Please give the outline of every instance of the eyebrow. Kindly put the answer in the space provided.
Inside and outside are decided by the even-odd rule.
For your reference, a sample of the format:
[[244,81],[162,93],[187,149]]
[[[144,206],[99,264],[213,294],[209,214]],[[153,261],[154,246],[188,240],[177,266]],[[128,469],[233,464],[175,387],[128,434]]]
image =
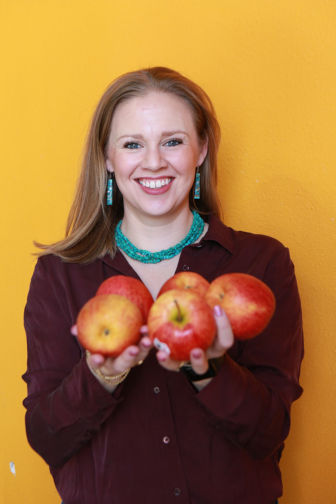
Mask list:
[[[172,136],[178,134],[182,134],[180,133],[187,135],[187,134],[185,131],[181,130],[178,130],[174,131],[168,131],[162,132],[161,137],[161,138],[164,137]],[[124,135],[118,138],[117,141],[118,141],[123,138],[128,138],[143,139],[143,136],[140,134],[131,134],[127,135]]]

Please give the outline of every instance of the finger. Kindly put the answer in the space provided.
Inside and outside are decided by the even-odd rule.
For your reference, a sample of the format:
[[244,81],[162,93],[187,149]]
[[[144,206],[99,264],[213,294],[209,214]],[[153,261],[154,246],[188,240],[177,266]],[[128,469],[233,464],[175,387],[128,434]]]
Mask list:
[[201,375],[207,372],[209,368],[208,358],[203,350],[199,348],[194,348],[190,353],[190,360],[192,367],[195,372],[196,373]]
[[77,337],[78,336],[78,332],[77,325],[73,325],[70,330],[70,331],[72,335]]
[[118,357],[113,360],[113,364],[114,374],[117,374],[123,372],[137,364],[139,357],[140,349],[137,345],[132,345],[125,349]]
[[140,340],[139,345],[141,350],[141,348],[150,349],[152,347],[152,343],[151,339],[147,336],[145,336]]
[[106,359],[105,358],[103,355],[99,354],[89,354],[91,355],[87,356],[87,360],[89,367],[91,367],[92,370],[95,371],[101,367],[104,363]]
[[158,361],[161,366],[168,370],[175,371],[179,371],[180,367],[180,362],[172,359],[170,357],[167,353],[161,350],[157,352],[156,356]]
[[135,363],[132,365],[141,365],[148,355],[149,351],[151,350],[152,344],[151,340],[147,337],[145,337],[140,340],[139,345],[139,355],[138,353]]
[[218,305],[215,305],[213,312],[215,317],[217,328],[217,336],[218,342],[223,349],[225,351],[233,345],[234,341],[234,337],[230,323],[228,318],[224,310]]
[[140,332],[140,333],[144,335],[144,334],[148,334],[148,327],[147,325],[143,325],[142,327],[141,325]]
[[100,369],[103,374],[108,376],[112,376],[121,373],[125,371],[131,367],[136,364],[136,360],[139,353],[139,348],[134,345],[127,348],[116,358],[106,358],[100,354],[92,354],[87,357],[87,360],[89,365],[93,371]]
[[152,341],[147,337],[145,337],[141,339],[139,343],[139,349],[140,349],[139,353],[137,357],[137,364],[141,361],[142,361],[146,358],[148,354],[151,349],[152,345]]

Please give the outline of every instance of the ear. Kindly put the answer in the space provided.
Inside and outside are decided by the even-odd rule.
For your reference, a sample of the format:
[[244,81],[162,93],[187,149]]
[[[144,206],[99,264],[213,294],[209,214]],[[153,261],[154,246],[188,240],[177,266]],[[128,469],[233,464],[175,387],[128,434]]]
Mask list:
[[107,159],[105,160],[106,168],[107,170],[112,173],[114,172],[114,170],[111,163],[109,159]]
[[208,150],[208,140],[206,140],[200,150],[197,166],[201,166],[207,154]]

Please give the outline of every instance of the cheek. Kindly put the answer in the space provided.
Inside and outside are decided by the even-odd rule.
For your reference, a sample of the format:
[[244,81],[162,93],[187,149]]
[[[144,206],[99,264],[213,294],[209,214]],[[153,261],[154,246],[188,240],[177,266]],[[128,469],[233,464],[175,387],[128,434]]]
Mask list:
[[183,152],[177,152],[171,153],[168,159],[171,164],[185,173],[191,172],[190,173],[194,172],[196,165],[197,157],[195,157],[195,152],[191,149]]
[[188,179],[194,179],[196,167],[196,163],[197,161],[193,155],[191,155],[187,158],[185,159],[183,165],[183,169],[184,175],[188,177]]
[[134,155],[129,155],[129,153],[125,153],[121,151],[115,153],[111,160],[115,173],[120,176],[127,175],[134,169],[138,162],[138,156]]

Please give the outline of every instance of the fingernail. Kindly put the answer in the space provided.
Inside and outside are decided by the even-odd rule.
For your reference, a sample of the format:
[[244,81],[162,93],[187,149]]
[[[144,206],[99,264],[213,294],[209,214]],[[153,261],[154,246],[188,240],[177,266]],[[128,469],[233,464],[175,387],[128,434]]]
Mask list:
[[78,336],[78,334],[77,325],[73,325],[70,330],[71,334],[74,336]]
[[130,351],[130,355],[132,356],[136,356],[139,352],[139,350],[137,349],[131,349]]
[[157,357],[160,362],[162,362],[166,361],[167,357],[167,356],[161,354],[157,354]]
[[191,352],[193,357],[197,359],[199,359],[201,357],[202,353],[201,351],[197,349],[198,350],[194,350]]
[[92,359],[94,362],[94,363],[98,365],[103,363],[104,362],[104,358],[102,356],[98,355],[94,355],[93,354]]
[[223,315],[223,310],[220,305],[215,305],[213,309],[215,317],[219,317]]

